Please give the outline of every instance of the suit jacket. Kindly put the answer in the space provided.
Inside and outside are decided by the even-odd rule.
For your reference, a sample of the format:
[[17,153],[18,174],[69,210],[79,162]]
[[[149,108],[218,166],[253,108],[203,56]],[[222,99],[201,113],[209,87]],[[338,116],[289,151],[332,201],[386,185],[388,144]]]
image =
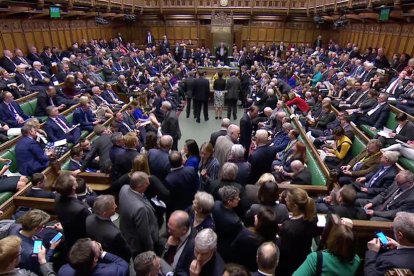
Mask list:
[[119,199],[120,229],[130,249],[133,256],[146,251],[155,249],[159,241],[159,233],[157,219],[154,210],[149,201],[140,194],[132,190],[128,185],[123,185],[119,194]]
[[49,163],[48,157],[46,155],[38,142],[33,139],[26,136],[22,136],[18,141],[15,148],[16,160],[18,167],[19,173],[26,176],[30,176],[37,172],[41,172],[48,167]]
[[23,84],[24,86],[25,91],[34,91],[39,88],[37,87],[32,86],[32,83],[29,78],[31,77],[27,74],[26,73],[27,77],[26,77],[22,74],[18,72],[15,73],[15,78],[16,82],[18,85]]
[[86,218],[91,214],[86,204],[74,197],[65,196],[57,195],[55,202],[55,210],[59,220],[65,230],[65,244],[69,250],[78,239],[86,237]]
[[172,169],[170,173],[166,176],[165,181],[165,185],[170,192],[170,200],[167,206],[168,213],[171,213],[176,210],[185,210],[191,206],[195,194],[199,187],[198,177],[195,171],[192,167],[182,167],[180,168]]
[[375,127],[377,129],[382,129],[383,125],[384,127],[386,123],[387,122],[390,111],[390,108],[388,104],[386,103],[384,103],[371,115],[370,116],[367,114],[371,126]]
[[190,78],[186,78],[183,82],[184,87],[183,88],[185,92],[186,97],[188,98],[192,98],[195,91],[195,89],[196,79],[192,77],[188,77]]
[[262,145],[262,146],[257,147],[255,151],[250,155],[248,160],[252,166],[250,175],[248,183],[255,183],[259,179],[261,175],[267,172],[270,172],[272,163],[275,158],[276,154],[275,147],[266,145]]
[[[391,166],[375,180],[369,188],[367,193],[372,196],[374,196],[382,192],[388,188],[393,182],[398,171],[397,167],[395,165]],[[374,177],[377,172],[383,167],[379,166],[377,170],[373,171],[367,175],[366,176],[366,182],[368,183],[372,177]]]
[[45,79],[50,77],[48,75],[37,70],[32,70],[31,75],[33,79],[34,84],[43,86],[47,86],[51,83],[46,82]]
[[[121,258],[117,256],[107,252],[103,258],[99,260],[96,266],[93,270],[89,275],[94,276],[125,276],[129,275],[129,268],[128,263]],[[73,276],[77,275],[76,271],[68,263],[60,268],[58,275],[63,276]]]
[[[67,135],[55,121],[49,117],[45,123],[45,124],[44,128],[48,137],[51,142],[53,142],[61,140],[66,139],[66,135]],[[60,115],[58,115],[59,119],[62,120],[70,129],[73,125],[69,123],[64,116]]]
[[218,131],[212,133],[210,137],[210,142],[212,145],[214,147],[216,143],[218,137],[227,135],[227,131],[226,129],[222,129]]
[[57,98],[48,96],[46,92],[44,91],[40,91],[37,98],[37,103],[34,115],[37,116],[47,116],[46,109],[47,107],[52,105],[51,100],[52,100],[54,105],[57,106],[58,106]]
[[[0,120],[4,122],[10,127],[14,128],[16,127],[20,127],[24,124],[19,124],[16,119],[13,112],[9,109],[7,104],[5,102],[1,102],[0,105]],[[12,107],[16,110],[17,114],[25,120],[27,120],[29,117],[24,113],[19,104],[18,104],[14,101],[11,102]]]
[[352,170],[352,176],[355,177],[361,177],[366,175],[377,169],[380,163],[380,161],[382,154],[381,152],[375,153],[377,154],[370,155],[366,149],[365,150],[361,152],[353,158],[352,157],[351,161],[347,164],[351,166],[351,170],[359,161],[362,164],[359,170],[356,171]]
[[178,119],[174,110],[171,110],[166,114],[164,119],[161,125],[161,133],[164,135],[170,135],[175,140],[179,140],[181,137],[181,133]]
[[43,62],[39,54],[38,53],[34,54],[35,53],[29,53],[27,56],[27,58],[30,62],[30,64],[33,64],[34,61],[38,61],[42,63]]
[[407,268],[414,272],[414,261],[413,263],[414,249],[412,248],[403,248],[399,249],[389,250],[382,253],[377,253],[373,251],[368,250],[365,255],[365,275],[380,276],[384,275],[389,270],[393,268]]
[[103,99],[105,99],[108,103],[112,104],[116,104],[116,102],[112,99],[111,94],[115,99],[119,100],[119,97],[111,90],[112,91],[106,90],[104,90],[101,95]]
[[4,56],[1,58],[0,59],[0,66],[5,69],[8,73],[14,73],[16,69],[16,64],[12,61],[13,60],[8,58]]
[[53,199],[55,198],[55,194],[54,192],[46,191],[42,189],[33,187],[31,187],[28,192],[27,192],[25,196],[29,197],[42,198],[48,198]]
[[105,219],[95,214],[89,215],[86,220],[86,230],[87,236],[96,241],[101,243],[103,250],[109,252],[122,258],[128,262],[131,256],[130,251],[118,227],[109,219]]
[[253,127],[251,118],[249,117],[248,113],[244,113],[243,117],[240,120],[240,133],[239,142],[242,146],[243,145],[247,152],[249,151],[250,147],[251,140]]
[[85,130],[92,131],[94,126],[93,122],[97,119],[95,115],[89,107],[86,111],[81,107],[79,107],[74,111],[73,116],[73,124],[80,124],[80,125],[81,130]]
[[233,76],[229,78],[226,83],[226,87],[227,93],[225,94],[225,98],[228,99],[238,99],[241,92],[241,82],[237,77]]
[[308,185],[312,184],[312,180],[311,173],[309,169],[310,168],[305,167],[300,173],[294,176],[290,182],[292,184],[301,184]]
[[101,172],[108,172],[111,166],[110,151],[112,147],[111,136],[112,135],[106,134],[102,134],[96,139],[92,142],[91,150],[88,153],[85,158],[82,166],[81,169],[83,171],[87,168],[92,160],[97,156],[99,156],[99,167]]
[[195,87],[193,91],[193,99],[199,101],[208,101],[210,90],[210,86],[209,82],[206,78],[202,77],[200,77],[195,80]]
[[170,165],[169,156],[168,152],[161,149],[150,149],[148,155],[148,160],[151,173],[157,177],[163,182],[170,171]]
[[30,66],[32,62],[25,57],[18,57],[16,56],[12,59],[13,61],[16,65],[25,64],[29,66]]
[[131,171],[132,166],[134,158],[139,154],[137,150],[135,149],[125,149],[125,151],[120,158],[116,158],[115,161],[113,165],[113,170],[118,174],[116,175],[120,176]]
[[405,142],[409,141],[410,140],[414,140],[414,123],[410,121],[408,121],[403,127],[398,134],[397,133],[394,139],[396,139]]
[[412,212],[414,211],[414,189],[412,188],[404,192],[399,196],[393,200],[389,201],[389,199],[395,196],[399,188],[395,182],[385,190],[379,194],[374,198],[371,201],[374,207],[374,213],[373,217],[380,217],[385,219],[392,220],[396,216],[397,212],[403,211]]

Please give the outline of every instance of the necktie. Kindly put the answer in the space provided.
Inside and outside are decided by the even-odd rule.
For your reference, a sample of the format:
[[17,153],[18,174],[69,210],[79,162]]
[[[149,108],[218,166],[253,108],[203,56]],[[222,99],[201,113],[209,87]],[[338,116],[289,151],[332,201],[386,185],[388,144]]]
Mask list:
[[129,125],[124,122],[121,123],[126,127],[129,132],[130,132],[134,131],[129,127]]
[[51,106],[55,106],[53,101],[52,97],[49,97],[50,104]]
[[385,167],[382,167],[381,169],[377,171],[377,173],[373,175],[373,177],[369,180],[370,181],[366,183],[366,187],[370,188],[375,182],[385,171],[386,170]]
[[376,105],[374,109],[369,110],[367,113],[368,116],[370,116],[377,110],[382,106],[378,104],[379,105]]
[[387,90],[387,93],[392,94],[394,94],[395,91],[397,86],[398,86],[400,80],[398,77],[391,86],[390,84],[390,86]]
[[65,133],[67,133],[69,129],[69,128],[65,123],[65,122],[58,117],[57,118],[56,116],[55,121],[62,129]]
[[9,109],[13,114],[16,119],[20,116],[19,115],[16,110],[10,102],[8,105]]

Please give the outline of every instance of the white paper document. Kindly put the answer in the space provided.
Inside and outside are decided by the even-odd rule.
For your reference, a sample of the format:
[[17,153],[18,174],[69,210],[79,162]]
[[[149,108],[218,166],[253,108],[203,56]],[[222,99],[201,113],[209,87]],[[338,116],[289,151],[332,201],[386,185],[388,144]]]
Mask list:
[[389,134],[392,133],[392,130],[386,127],[384,127],[383,130],[379,131],[378,134],[378,135],[382,136],[386,138],[389,138]]

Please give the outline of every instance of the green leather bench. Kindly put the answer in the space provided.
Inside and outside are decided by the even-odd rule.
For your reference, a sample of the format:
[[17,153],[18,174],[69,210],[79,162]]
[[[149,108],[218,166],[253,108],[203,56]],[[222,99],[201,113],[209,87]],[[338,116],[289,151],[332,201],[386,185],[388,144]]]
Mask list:
[[[327,182],[327,180],[322,171],[319,167],[317,162],[311,151],[308,148],[306,152],[307,156],[307,166],[309,169],[311,173],[312,183],[310,184],[315,185],[322,186],[326,186]],[[301,137],[298,139],[303,142],[303,138]]]
[[25,114],[25,115],[30,116],[34,116],[35,111],[37,103],[37,98],[36,98],[32,100],[31,100],[20,105],[20,106]]
[[355,135],[351,149],[351,156],[354,157],[360,153],[366,148],[366,144],[365,143],[360,137],[356,136]]

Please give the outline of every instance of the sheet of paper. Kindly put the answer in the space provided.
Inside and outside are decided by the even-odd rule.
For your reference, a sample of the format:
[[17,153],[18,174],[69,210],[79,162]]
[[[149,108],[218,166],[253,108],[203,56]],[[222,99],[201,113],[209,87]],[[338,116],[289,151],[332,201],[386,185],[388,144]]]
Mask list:
[[321,227],[325,227],[326,223],[326,215],[324,214],[317,214],[318,222],[317,221],[317,226],[323,228]]
[[54,146],[56,147],[65,145],[67,144],[67,140],[65,139],[61,139],[63,140],[56,141],[54,142]]
[[21,135],[21,128],[9,128],[9,130],[7,132],[7,136],[17,136]]

